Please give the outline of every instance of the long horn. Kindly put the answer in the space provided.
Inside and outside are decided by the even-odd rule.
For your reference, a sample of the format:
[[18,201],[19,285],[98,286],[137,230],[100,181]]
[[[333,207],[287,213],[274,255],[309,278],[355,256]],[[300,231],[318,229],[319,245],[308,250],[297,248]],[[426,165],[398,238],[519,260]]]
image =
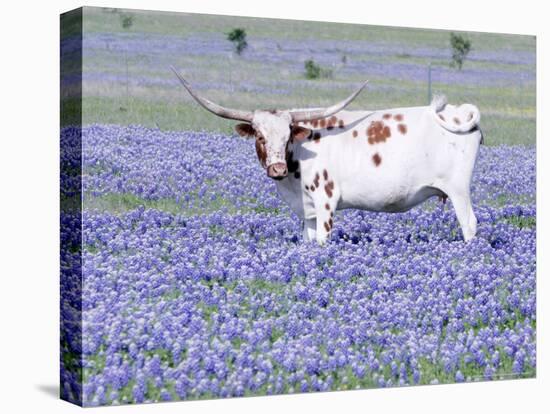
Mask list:
[[363,89],[369,81],[367,80],[353,93],[349,97],[342,101],[334,105],[327,108],[319,109],[292,111],[290,113],[294,122],[299,122],[310,121],[325,118],[330,116],[340,111],[350,104]]
[[253,113],[248,111],[238,110],[223,107],[219,105],[214,103],[207,99],[201,96],[192,89],[190,85],[177,71],[173,66],[169,66],[176,75],[182,84],[196,101],[207,110],[218,116],[228,119],[239,120],[247,122],[252,122],[253,117]]

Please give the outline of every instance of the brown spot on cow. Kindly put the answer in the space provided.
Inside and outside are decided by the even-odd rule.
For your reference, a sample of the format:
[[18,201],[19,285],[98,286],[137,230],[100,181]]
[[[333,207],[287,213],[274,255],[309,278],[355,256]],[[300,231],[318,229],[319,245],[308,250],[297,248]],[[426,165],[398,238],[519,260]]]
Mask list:
[[292,143],[295,139],[299,141],[303,141],[307,138],[308,139],[311,137],[312,131],[311,129],[300,126],[293,124],[289,127],[291,128],[290,140]]
[[315,132],[313,135],[313,139],[315,143],[319,143],[320,142],[321,134],[320,132]]
[[333,195],[334,183],[333,181],[329,181],[324,187],[326,193],[329,198],[331,198]]
[[394,120],[395,120],[399,122],[401,122],[404,118],[405,117],[401,114],[397,114],[395,115],[394,116]]
[[404,135],[407,133],[407,126],[405,124],[400,123],[397,127],[400,133]]
[[467,121],[471,121],[473,117],[474,113],[473,115],[473,112],[470,112],[468,116]]
[[305,190],[308,191],[309,191],[309,186],[307,185],[305,185]]
[[323,176],[325,181],[329,180],[328,179],[328,173],[326,169],[324,169],[323,172]]
[[257,139],[255,143],[255,146],[258,158],[261,164],[265,169],[266,166],[267,152],[264,144]]
[[385,113],[382,117],[383,119],[387,120],[391,118],[393,116],[389,113]]
[[328,210],[330,210],[330,206],[327,202],[325,205],[325,209]]
[[338,119],[335,115],[332,115],[329,120],[329,122],[333,123],[331,124],[336,124],[336,123]]
[[244,137],[248,137],[257,136],[258,134],[254,128],[249,124],[245,123],[240,123],[235,126],[235,130],[240,136]]
[[319,126],[322,128],[325,128],[326,124],[326,120],[325,119],[321,119],[319,122]]
[[338,122],[338,127],[342,129],[346,127],[345,126],[344,121],[340,119]]
[[331,218],[332,217],[334,216],[334,212],[332,210],[330,213]]
[[368,142],[372,144],[383,142],[391,136],[390,128],[381,121],[373,121],[370,125],[367,130]]
[[333,221],[331,217],[329,220],[329,227],[332,228],[333,226]]
[[326,222],[324,222],[324,226],[326,231],[328,232],[330,231],[330,227],[328,223]]
[[314,181],[314,185],[316,189],[317,188],[319,187],[319,182],[320,178],[319,173],[316,173],[315,177],[313,183]]
[[456,125],[460,125],[461,123],[460,119],[458,117],[454,117],[453,120]]
[[317,127],[319,122],[317,121],[319,120],[314,120],[312,121],[312,125],[315,129]]
[[381,156],[377,153],[375,153],[372,157],[372,159],[375,165],[376,166],[378,167],[381,163],[382,161]]
[[443,121],[445,121],[445,117],[441,114],[438,114],[438,117]]
[[353,130],[352,134],[353,138],[355,138],[359,135],[358,134],[357,130]]

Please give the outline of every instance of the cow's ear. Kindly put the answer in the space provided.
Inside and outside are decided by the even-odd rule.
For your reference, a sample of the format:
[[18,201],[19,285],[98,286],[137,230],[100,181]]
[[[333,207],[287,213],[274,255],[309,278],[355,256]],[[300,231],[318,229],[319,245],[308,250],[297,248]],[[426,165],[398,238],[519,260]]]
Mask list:
[[235,129],[238,134],[243,137],[248,137],[253,136],[255,135],[255,131],[251,124],[245,123],[240,123],[235,126]]
[[312,130],[308,128],[302,127],[303,126],[292,125],[291,128],[291,137],[299,141],[302,141],[310,137]]

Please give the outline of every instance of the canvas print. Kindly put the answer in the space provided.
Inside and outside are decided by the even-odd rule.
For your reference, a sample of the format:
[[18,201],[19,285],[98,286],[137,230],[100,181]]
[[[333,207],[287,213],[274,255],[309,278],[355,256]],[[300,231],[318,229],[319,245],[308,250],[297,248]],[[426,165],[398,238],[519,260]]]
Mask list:
[[63,399],[84,406],[110,405],[530,378],[536,376],[536,293],[535,36],[518,35],[85,7],[61,15],[61,114],[60,147],[61,315],[60,394]]

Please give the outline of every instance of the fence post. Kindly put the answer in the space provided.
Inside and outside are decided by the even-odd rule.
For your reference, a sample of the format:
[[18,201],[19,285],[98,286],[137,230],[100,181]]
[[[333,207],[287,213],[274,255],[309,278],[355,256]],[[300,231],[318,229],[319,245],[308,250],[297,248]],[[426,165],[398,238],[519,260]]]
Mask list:
[[430,104],[432,99],[432,95],[431,80],[431,61],[428,66],[428,104]]

